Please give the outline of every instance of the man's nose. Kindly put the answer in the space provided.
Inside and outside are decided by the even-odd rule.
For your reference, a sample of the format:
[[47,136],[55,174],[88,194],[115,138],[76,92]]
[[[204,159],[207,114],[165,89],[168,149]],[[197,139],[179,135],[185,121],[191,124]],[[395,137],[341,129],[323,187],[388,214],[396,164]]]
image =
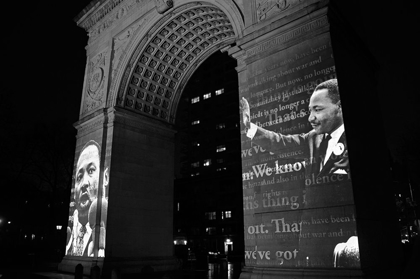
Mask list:
[[315,117],[312,111],[311,110],[309,116],[308,121],[311,122],[315,120]]
[[81,184],[82,186],[81,185],[82,190],[86,190],[87,187],[88,189],[89,183],[89,179],[88,175],[85,174],[83,177]]

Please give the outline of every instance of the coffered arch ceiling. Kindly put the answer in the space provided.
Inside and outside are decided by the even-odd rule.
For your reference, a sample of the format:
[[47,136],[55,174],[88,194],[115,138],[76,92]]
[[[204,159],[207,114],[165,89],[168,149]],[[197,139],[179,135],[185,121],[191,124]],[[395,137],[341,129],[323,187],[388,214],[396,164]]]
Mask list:
[[133,63],[131,67],[127,67],[124,73],[124,77],[121,83],[117,99],[117,105],[131,111],[173,124],[175,120],[176,109],[183,87],[194,70],[202,61],[215,51],[234,42],[236,37],[235,30],[226,14],[219,8],[210,4],[197,2],[185,9],[178,9],[178,13],[172,11],[172,16],[160,25],[153,28],[135,50],[132,59]]

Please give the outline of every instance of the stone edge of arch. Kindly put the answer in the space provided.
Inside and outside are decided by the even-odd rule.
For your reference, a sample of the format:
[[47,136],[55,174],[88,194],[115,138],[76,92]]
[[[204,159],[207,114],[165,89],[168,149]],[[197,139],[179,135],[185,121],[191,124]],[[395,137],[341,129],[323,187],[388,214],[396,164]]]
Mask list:
[[[125,93],[128,83],[128,79],[132,74],[135,65],[133,58],[136,62],[140,54],[144,47],[158,29],[172,19],[178,13],[184,10],[197,5],[211,5],[216,7],[223,11],[228,17],[234,29],[235,34],[234,41],[239,39],[243,36],[244,24],[243,18],[236,4],[231,0],[217,1],[183,1],[180,5],[168,10],[165,14],[161,15],[154,9],[147,11],[140,17],[113,37],[112,40],[118,35],[122,33],[142,18],[150,14],[153,20],[149,20],[147,24],[137,28],[132,37],[123,51],[124,57],[118,62],[114,78],[110,81],[107,102],[107,107],[118,106],[117,101],[118,96],[121,91]],[[183,88],[193,72],[205,59],[201,59],[195,68],[187,71],[180,85],[175,92],[176,95],[172,102],[169,116],[168,123],[174,123],[170,119],[176,109],[180,97],[179,90]],[[126,69],[130,67],[128,76],[125,79]],[[214,52],[214,48],[212,52],[203,56],[206,58]],[[221,46],[222,49],[226,43]],[[187,6],[183,9],[180,7]],[[153,33],[149,31],[154,30]],[[159,26],[154,25],[159,24]]]

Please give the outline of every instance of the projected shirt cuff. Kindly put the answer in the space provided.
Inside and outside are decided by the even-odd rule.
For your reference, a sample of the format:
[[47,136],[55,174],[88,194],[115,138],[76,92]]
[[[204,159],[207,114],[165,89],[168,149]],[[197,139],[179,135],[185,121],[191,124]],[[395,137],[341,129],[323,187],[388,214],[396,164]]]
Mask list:
[[258,126],[252,123],[250,123],[250,127],[247,132],[247,134],[246,134],[248,138],[253,139],[253,138],[255,135],[257,131],[257,128]]

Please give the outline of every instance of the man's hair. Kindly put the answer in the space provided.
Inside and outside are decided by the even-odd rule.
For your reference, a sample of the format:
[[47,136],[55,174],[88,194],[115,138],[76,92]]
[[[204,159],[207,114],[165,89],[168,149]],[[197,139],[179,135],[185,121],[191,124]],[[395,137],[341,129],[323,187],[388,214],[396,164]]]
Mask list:
[[101,150],[100,146],[97,142],[93,140],[89,140],[83,147],[79,155],[78,160],[79,161],[81,155],[86,148],[92,145],[96,146],[98,150],[99,160],[100,161],[101,154]]
[[[90,140],[84,145],[80,152],[77,161],[76,166],[77,168],[80,158],[80,157],[85,149],[90,146],[93,145],[97,147],[98,151],[99,159],[99,163],[101,159],[101,150],[100,146],[96,141],[92,140]],[[74,189],[74,198],[76,201],[76,192]],[[76,180],[77,174],[76,172],[74,179]],[[77,169],[74,171],[77,172]],[[78,182],[74,183],[77,184],[77,183]],[[73,192],[73,189],[72,190]]]
[[336,104],[339,100],[340,102],[340,97],[339,92],[337,79],[331,79],[321,83],[317,86],[316,87],[314,91],[315,92],[319,90],[326,89],[328,90],[328,97],[331,99],[332,103]]

